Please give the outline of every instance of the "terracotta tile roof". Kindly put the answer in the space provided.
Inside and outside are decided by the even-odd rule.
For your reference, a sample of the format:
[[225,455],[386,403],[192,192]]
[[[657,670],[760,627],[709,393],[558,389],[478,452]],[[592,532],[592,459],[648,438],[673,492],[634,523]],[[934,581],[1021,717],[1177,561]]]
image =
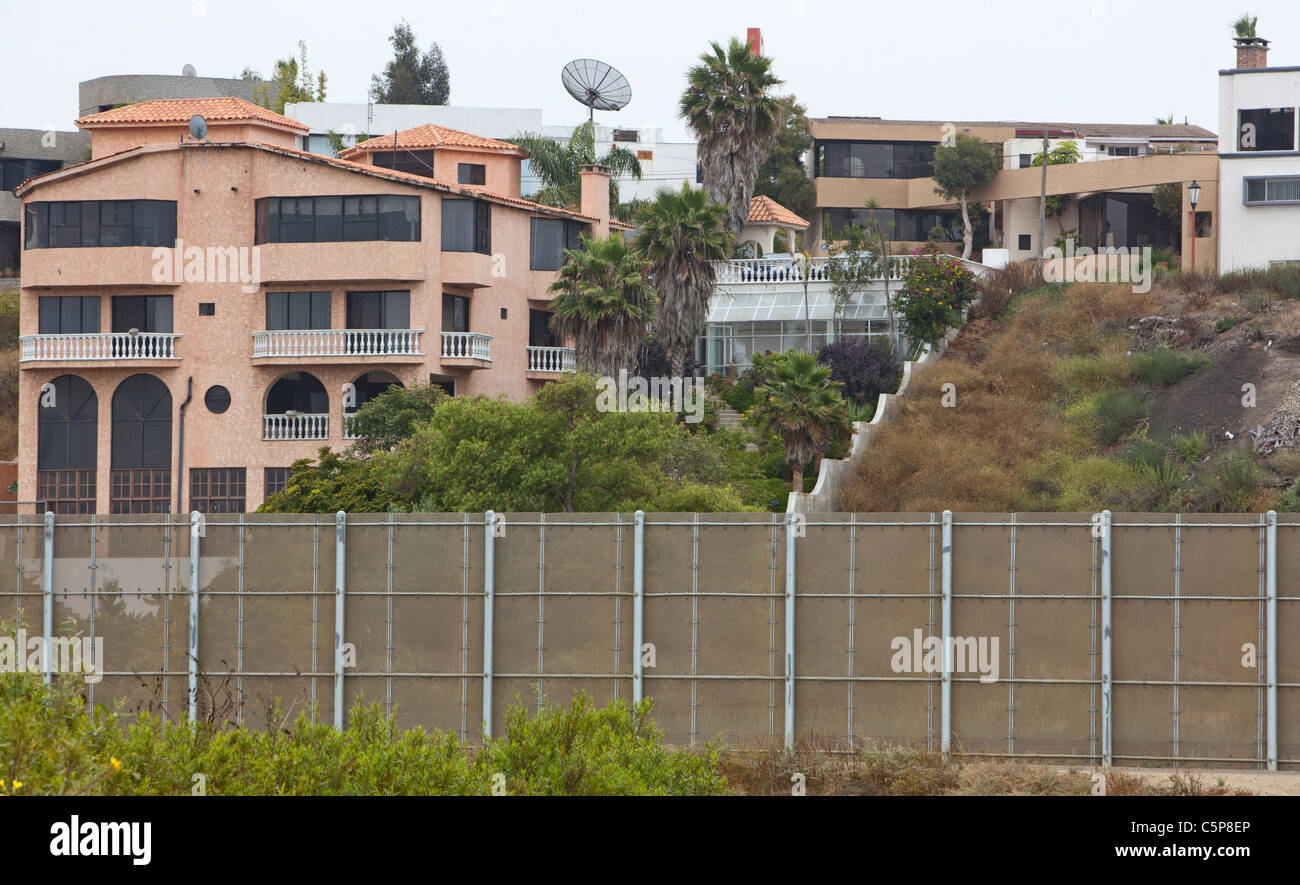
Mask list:
[[304,132],[311,131],[307,125],[236,97],[167,99],[145,101],[116,108],[79,118],[75,121],[79,127],[88,129],[105,126],[114,126],[187,123],[197,113],[210,122],[233,122],[256,121]]
[[790,225],[801,228],[809,227],[809,222],[769,197],[765,196],[753,196],[751,200],[748,221],[752,223],[776,223]]
[[[399,148],[412,149],[433,149],[447,147],[488,151],[522,157],[522,151],[513,144],[468,133],[433,124],[426,124],[397,132],[396,136]],[[340,152],[340,158],[350,158],[369,151],[393,149],[394,136],[390,134],[369,139],[358,143]]]

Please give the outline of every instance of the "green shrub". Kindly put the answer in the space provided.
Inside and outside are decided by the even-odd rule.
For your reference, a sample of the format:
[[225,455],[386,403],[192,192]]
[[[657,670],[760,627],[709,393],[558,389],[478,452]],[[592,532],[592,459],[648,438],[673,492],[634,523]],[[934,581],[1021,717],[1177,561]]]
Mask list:
[[1066,395],[1067,401],[1073,401],[1106,388],[1117,387],[1129,380],[1132,373],[1132,366],[1122,354],[1085,356],[1073,355],[1061,357],[1052,361],[1052,381]]
[[1147,398],[1139,392],[1108,389],[1097,392],[1071,406],[1066,412],[1067,419],[1087,427],[1099,443],[1106,446],[1113,445],[1146,414]]
[[1197,486],[1197,509],[1202,512],[1241,512],[1249,509],[1260,482],[1260,471],[1253,457],[1247,453],[1227,451],[1215,458],[1199,475]]
[[1176,456],[1185,461],[1199,461],[1209,452],[1209,443],[1206,433],[1202,431],[1193,431],[1187,434],[1174,436],[1171,441],[1172,448]]
[[1225,317],[1218,320],[1215,325],[1216,333],[1222,333],[1228,331],[1233,328],[1238,324],[1238,320],[1233,317]]
[[1152,497],[1137,466],[1123,461],[1102,457],[1089,457],[1066,465],[1058,510],[1068,512],[1095,512],[1103,509],[1138,510]]
[[1198,353],[1187,354],[1168,347],[1156,347],[1132,357],[1135,375],[1144,382],[1151,384],[1170,385],[1183,378],[1195,374],[1208,366],[1211,362],[1204,354]]

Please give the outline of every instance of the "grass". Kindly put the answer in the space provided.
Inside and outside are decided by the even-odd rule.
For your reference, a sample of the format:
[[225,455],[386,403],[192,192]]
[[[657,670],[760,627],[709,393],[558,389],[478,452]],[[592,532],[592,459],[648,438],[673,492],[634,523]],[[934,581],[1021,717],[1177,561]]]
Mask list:
[[1134,374],[1145,383],[1167,386],[1209,367],[1209,359],[1202,353],[1185,353],[1163,345],[1133,356]]

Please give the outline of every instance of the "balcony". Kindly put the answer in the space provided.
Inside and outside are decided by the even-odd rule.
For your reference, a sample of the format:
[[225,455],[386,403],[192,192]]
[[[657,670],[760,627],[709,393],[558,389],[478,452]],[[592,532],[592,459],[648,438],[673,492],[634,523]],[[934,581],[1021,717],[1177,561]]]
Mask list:
[[493,275],[493,255],[473,252],[442,251],[440,255],[440,270],[442,282],[447,285],[455,285],[473,288],[484,288],[492,286],[498,282]]
[[22,336],[20,362],[63,361],[83,362],[106,361],[174,361],[179,359],[176,350],[176,340],[182,336],[176,333],[115,332],[111,333],[43,334]]
[[575,349],[566,347],[552,347],[528,346],[528,364],[527,373],[528,377],[545,377],[564,372],[572,372],[576,370],[575,361]]
[[[801,262],[788,258],[760,259],[737,259],[714,263],[716,284],[720,287],[740,287],[751,289],[798,284],[801,290],[805,279],[808,283],[828,284],[832,282],[828,266],[832,258],[813,258],[809,261],[806,274]],[[889,280],[901,280],[905,278],[914,259],[912,255],[890,256],[889,265]],[[724,291],[734,291],[728,288]]]
[[493,336],[480,333],[464,332],[441,332],[441,359],[443,363],[455,366],[467,366],[475,368],[486,368],[491,362],[490,346]]
[[320,330],[281,330],[253,332],[253,359],[295,361],[305,358],[331,357],[360,358],[377,358],[406,362],[418,362],[425,356],[419,351],[419,338],[423,329],[324,329]]
[[286,413],[280,414],[263,415],[264,440],[272,441],[329,440],[329,414]]

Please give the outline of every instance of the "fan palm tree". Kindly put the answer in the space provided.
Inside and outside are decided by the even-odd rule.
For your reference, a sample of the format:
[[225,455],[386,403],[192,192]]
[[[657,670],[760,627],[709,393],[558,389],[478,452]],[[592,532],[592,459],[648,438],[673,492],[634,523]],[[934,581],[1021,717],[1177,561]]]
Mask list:
[[594,125],[589,121],[576,127],[566,144],[538,134],[522,132],[510,140],[527,155],[531,170],[541,182],[541,187],[532,194],[532,199],[542,204],[573,209],[578,208],[581,200],[581,180],[580,169],[583,165],[596,164],[608,167],[611,173],[610,188],[610,210],[614,217],[621,219],[631,211],[620,204],[617,180],[620,176],[629,176],[638,180],[642,178],[642,170],[635,153],[617,145],[598,158],[595,149]]
[[620,369],[633,370],[655,309],[655,293],[646,278],[648,263],[625,244],[621,235],[595,240],[582,235],[582,249],[565,250],[566,259],[549,291],[558,293],[551,303],[553,331],[562,338],[575,340],[577,362],[606,376],[616,377]]
[[755,402],[750,415],[765,434],[781,439],[785,448],[785,459],[792,471],[792,491],[803,491],[803,466],[820,453],[835,436],[851,432],[849,411],[840,390],[841,383],[830,380],[831,367],[818,364],[814,355],[792,350],[776,360],[768,380],[755,390]]
[[710,52],[700,55],[700,63],[687,72],[688,85],[680,100],[679,113],[698,140],[698,151],[705,185],[713,198],[729,207],[727,226],[738,234],[747,221],[758,170],[764,158],[768,141],[777,131],[780,112],[778,100],[766,93],[768,89],[783,82],[771,73],[771,60],[754,54],[743,41],[732,38],[726,48],[713,41]]
[[641,229],[637,242],[639,250],[649,262],[650,276],[659,299],[659,308],[655,326],[655,336],[669,355],[674,376],[682,377],[698,336],[704,332],[716,277],[713,261],[725,260],[730,256],[734,237],[725,224],[726,207],[710,201],[708,193],[684,183],[681,191],[659,190],[654,202],[640,211],[636,217]]
[[1234,22],[1232,26],[1236,37],[1241,38],[1255,38],[1257,35],[1257,26],[1258,16],[1253,17],[1247,12]]

